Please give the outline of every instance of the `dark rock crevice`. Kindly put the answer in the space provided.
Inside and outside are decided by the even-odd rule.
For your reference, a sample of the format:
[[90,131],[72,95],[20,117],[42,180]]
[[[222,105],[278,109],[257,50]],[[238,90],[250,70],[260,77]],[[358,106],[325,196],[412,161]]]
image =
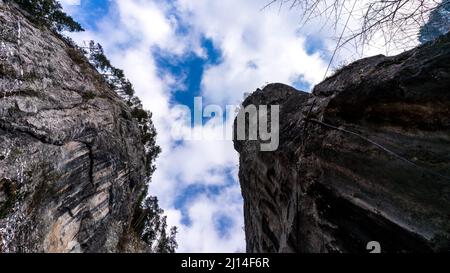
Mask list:
[[50,138],[46,135],[38,133],[28,127],[17,125],[15,125],[10,122],[0,119],[0,129],[1,129],[7,132],[16,132],[20,134],[24,134],[36,140],[45,144],[57,146],[61,146],[65,145],[60,141],[58,140],[54,140]]
[[81,143],[86,146],[86,147],[88,151],[89,164],[88,173],[89,180],[91,184],[95,186],[94,174],[95,162],[93,149],[93,145],[91,143],[85,142],[79,142]]

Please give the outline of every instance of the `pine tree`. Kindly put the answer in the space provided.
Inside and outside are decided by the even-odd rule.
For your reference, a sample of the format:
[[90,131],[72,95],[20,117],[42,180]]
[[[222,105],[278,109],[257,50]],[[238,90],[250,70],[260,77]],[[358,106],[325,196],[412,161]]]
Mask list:
[[98,70],[101,72],[105,72],[108,68],[112,67],[111,63],[110,62],[107,58],[104,53],[103,47],[99,44],[95,44],[95,42],[90,40],[89,45],[89,59],[90,61],[96,68]]
[[84,31],[80,24],[73,20],[74,19],[63,12],[61,4],[57,1],[53,0],[12,0],[15,2],[25,11],[31,16],[33,20],[40,24],[44,25],[55,31],[61,32],[62,31],[66,31],[75,32]]
[[149,247],[152,252],[161,253],[174,253],[178,245],[176,241],[177,227],[172,227],[169,234],[167,234],[167,217],[163,215],[164,211],[159,206],[157,197],[148,197],[144,202],[143,206],[136,212],[133,223],[134,229],[141,233],[141,237],[143,240]]
[[98,71],[102,73],[109,86],[130,103],[134,96],[135,91],[131,83],[125,76],[124,71],[113,66],[112,65],[104,53],[103,47],[99,43],[95,44],[94,40],[89,42],[89,58],[90,62],[95,66]]

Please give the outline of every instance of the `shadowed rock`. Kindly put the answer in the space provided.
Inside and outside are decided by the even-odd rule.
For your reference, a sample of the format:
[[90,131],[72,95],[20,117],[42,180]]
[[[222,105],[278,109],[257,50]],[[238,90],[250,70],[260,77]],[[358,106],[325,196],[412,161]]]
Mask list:
[[366,245],[372,241],[380,242],[382,252],[427,252],[450,251],[450,35],[394,57],[376,56],[358,61],[344,68],[315,87],[311,95],[281,84],[272,84],[256,92],[244,101],[244,106],[251,104],[260,105],[280,104],[280,148],[274,152],[260,152],[259,141],[235,141],[235,148],[240,154],[240,181],[244,198],[245,227],[248,252],[366,252]]

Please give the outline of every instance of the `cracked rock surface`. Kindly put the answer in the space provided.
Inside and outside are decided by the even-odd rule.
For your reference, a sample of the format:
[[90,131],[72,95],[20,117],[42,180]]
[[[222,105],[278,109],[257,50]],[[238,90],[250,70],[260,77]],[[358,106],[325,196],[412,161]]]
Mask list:
[[244,199],[245,228],[248,252],[367,252],[367,244],[372,241],[380,243],[382,252],[429,252],[450,251],[450,33],[435,41],[394,57],[376,56],[358,61],[344,68],[315,87],[311,95],[281,84],[271,84],[247,98],[243,105],[280,105],[280,146],[276,152],[260,152],[260,141],[235,141],[235,148],[240,154],[240,169],[239,176]]
[[0,252],[93,252],[146,251],[137,238],[130,238],[128,233],[134,209],[145,190],[146,169],[144,150],[138,125],[132,118],[128,106],[103,82],[101,77],[78,51],[48,30],[34,26],[19,10],[0,1],[0,247]]

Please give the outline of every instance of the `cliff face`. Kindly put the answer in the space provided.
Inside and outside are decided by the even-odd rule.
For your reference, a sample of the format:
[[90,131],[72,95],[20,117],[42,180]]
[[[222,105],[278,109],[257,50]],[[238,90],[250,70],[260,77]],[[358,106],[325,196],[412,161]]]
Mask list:
[[104,82],[102,78],[86,60],[81,53],[46,29],[34,26],[17,9],[0,2],[0,252],[96,252],[145,251],[144,247],[138,238],[130,233],[133,212],[145,192],[146,160],[138,124],[132,119],[129,108]]
[[346,67],[314,88],[311,95],[280,84],[273,84],[255,92],[245,101],[243,105],[280,105],[280,146],[276,152],[260,152],[260,141],[235,141],[235,148],[240,154],[240,182],[243,191],[247,244],[248,252],[366,252],[368,241],[380,242],[382,252],[450,251],[450,34],[434,42],[394,57],[376,56],[358,61]]

